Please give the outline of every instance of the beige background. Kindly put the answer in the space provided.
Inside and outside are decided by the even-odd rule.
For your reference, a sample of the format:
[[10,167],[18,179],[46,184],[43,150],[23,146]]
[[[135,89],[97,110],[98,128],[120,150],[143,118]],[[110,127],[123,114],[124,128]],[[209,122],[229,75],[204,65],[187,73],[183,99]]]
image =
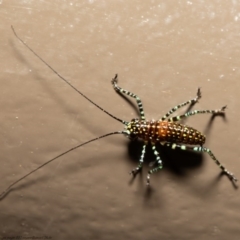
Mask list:
[[[14,26],[18,34],[40,55],[76,87],[109,112],[125,120],[130,120],[137,115],[134,107],[113,91],[110,81],[115,73],[119,73],[119,85],[139,95],[143,101],[147,118],[159,118],[175,105],[195,96],[197,87],[201,87],[203,96],[195,109],[215,109],[228,104],[226,118],[217,117],[210,123],[210,115],[194,116],[186,123],[208,134],[207,145],[226,166],[240,179],[239,145],[240,141],[239,117],[240,63],[240,1],[215,0],[207,1],[149,1],[57,0],[46,1],[32,0],[0,0],[0,27],[1,31],[0,46],[0,107],[1,111],[0,124],[0,179],[0,192],[12,182],[41,164],[73,146],[108,132],[122,130],[123,126],[97,109],[65,84],[45,66],[14,37],[10,25]],[[124,136],[112,136],[87,145],[59,159],[17,185],[0,203],[0,236],[11,237],[66,239],[216,239],[240,239],[240,201],[239,190],[235,189],[226,176],[220,177],[220,170],[208,156],[161,150],[165,168],[151,178],[152,188],[147,190],[145,180],[148,163],[141,174],[132,181],[128,173],[138,162],[141,144],[131,143]],[[154,159],[151,154],[147,157],[150,162]]]

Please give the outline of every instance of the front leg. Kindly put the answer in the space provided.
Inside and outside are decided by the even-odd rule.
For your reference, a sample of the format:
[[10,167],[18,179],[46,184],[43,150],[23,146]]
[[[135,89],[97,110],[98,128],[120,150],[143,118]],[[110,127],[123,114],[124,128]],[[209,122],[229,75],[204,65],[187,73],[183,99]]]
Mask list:
[[130,174],[133,174],[131,175],[136,176],[136,174],[142,169],[143,161],[144,163],[144,158],[146,151],[147,142],[145,142],[142,149],[141,157],[140,157],[138,166],[131,171]]
[[118,80],[118,76],[117,73],[113,79],[112,78],[112,83],[115,90],[115,91],[119,92],[123,94],[125,94],[133,98],[135,98],[137,103],[140,114],[141,119],[144,120],[145,120],[145,114],[143,109],[143,105],[141,99],[135,94],[123,89],[117,85]]

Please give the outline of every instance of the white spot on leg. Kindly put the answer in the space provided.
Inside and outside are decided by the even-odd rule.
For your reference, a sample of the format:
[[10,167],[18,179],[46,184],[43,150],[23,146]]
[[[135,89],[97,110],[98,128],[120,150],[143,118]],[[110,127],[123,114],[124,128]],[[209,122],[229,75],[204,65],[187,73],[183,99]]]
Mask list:
[[186,150],[186,146],[184,145],[182,145],[181,148],[181,150]]

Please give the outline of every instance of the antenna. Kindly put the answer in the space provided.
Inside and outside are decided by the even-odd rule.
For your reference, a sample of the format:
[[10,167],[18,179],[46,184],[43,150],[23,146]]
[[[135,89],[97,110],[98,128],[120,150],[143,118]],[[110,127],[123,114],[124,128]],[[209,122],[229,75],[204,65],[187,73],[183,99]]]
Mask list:
[[94,141],[98,140],[99,139],[104,138],[111,135],[118,134],[123,134],[126,132],[122,131],[116,131],[114,132],[108,133],[98,137],[90,140],[81,144],[78,145],[62,153],[51,159],[34,169],[27,174],[17,180],[8,186],[0,195],[0,199],[2,199],[7,192],[15,185],[19,182],[31,175],[33,173],[42,168],[48,164],[59,158],[76,149],[82,147],[82,146]]
[[[126,134],[126,131],[116,131],[114,132],[108,133],[90,140],[80,144],[60,154],[44,163],[31,171],[8,186],[0,195],[0,199],[2,199],[11,188],[18,183],[32,174],[45,166],[50,163],[67,154],[68,153],[89,143],[111,135],[118,134]],[[40,60],[51,70],[61,79],[66,83],[73,89],[81,95],[87,100],[98,108],[102,111],[107,114],[114,119],[126,125],[129,123],[114,116],[110,113],[105,110],[97,104],[90,99],[80,91],[76,88],[68,81],[62,76],[44,60],[30,47],[16,34],[15,30],[12,25],[11,27],[13,32],[17,39],[24,45]],[[118,78],[117,77],[117,74],[116,74],[114,79]]]
[[[12,30],[17,39],[24,45],[40,60],[51,70],[61,79],[66,83],[73,89],[81,95],[91,103],[101,110],[102,111],[110,116],[114,119],[126,125],[128,124],[128,122],[120,119],[116,117],[110,113],[105,110],[97,104],[90,99],[80,91],[76,88],[68,81],[62,76],[53,68],[41,57],[30,47],[18,36],[13,26],[11,25]],[[115,77],[113,79],[117,78],[117,74],[115,74]]]

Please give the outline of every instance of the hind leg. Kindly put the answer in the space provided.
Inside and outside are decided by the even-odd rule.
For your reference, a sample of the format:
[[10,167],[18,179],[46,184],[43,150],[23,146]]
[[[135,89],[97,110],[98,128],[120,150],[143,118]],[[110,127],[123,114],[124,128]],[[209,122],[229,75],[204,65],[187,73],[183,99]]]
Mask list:
[[237,182],[237,178],[235,177],[233,173],[229,172],[221,163],[215,156],[210,149],[206,148],[207,147],[197,146],[190,146],[180,145],[172,143],[165,143],[164,146],[171,147],[173,149],[188,150],[192,150],[198,152],[205,152],[209,154],[209,155],[219,167],[229,178],[231,181],[236,182]]

